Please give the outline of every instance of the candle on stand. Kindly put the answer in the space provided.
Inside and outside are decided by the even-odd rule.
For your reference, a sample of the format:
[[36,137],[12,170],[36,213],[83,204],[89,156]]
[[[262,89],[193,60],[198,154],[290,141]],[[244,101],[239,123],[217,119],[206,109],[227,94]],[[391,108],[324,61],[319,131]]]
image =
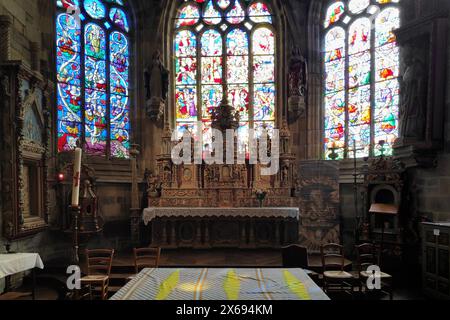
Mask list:
[[82,149],[80,148],[76,148],[75,151],[74,161],[73,176],[72,198],[72,207],[78,207],[79,205],[80,182],[81,174],[81,167]]

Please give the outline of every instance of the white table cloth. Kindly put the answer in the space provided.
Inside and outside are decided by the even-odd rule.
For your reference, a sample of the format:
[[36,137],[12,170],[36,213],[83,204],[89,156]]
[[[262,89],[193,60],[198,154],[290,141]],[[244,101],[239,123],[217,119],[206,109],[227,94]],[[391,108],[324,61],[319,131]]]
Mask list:
[[34,269],[35,268],[44,269],[44,265],[40,256],[36,253],[18,253],[14,254],[0,254],[0,279],[16,274]]
[[176,208],[165,207],[161,208],[148,208],[143,211],[143,220],[146,225],[157,218],[199,218],[197,217],[206,218],[266,218],[295,219],[299,220],[300,213],[298,208],[218,208],[207,208],[203,207],[199,208]]
[[138,300],[142,301],[165,300],[188,300],[192,301],[201,300],[226,301],[253,300],[330,300],[327,296],[303,269],[278,269],[230,268],[226,269],[218,268],[191,268],[161,268],[157,269],[145,269],[117,293],[110,300]]

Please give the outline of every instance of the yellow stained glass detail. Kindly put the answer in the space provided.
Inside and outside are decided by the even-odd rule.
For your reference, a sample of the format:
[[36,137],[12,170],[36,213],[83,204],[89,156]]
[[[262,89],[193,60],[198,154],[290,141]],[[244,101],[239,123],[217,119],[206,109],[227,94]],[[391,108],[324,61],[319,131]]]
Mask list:
[[176,270],[178,271],[173,272],[166,280],[161,283],[159,291],[155,299],[160,301],[162,300],[166,300],[172,292],[177,286],[180,280],[180,270]]
[[240,280],[238,276],[234,270],[230,270],[232,271],[229,271],[224,282],[224,289],[226,293],[228,300],[237,300],[239,299],[240,289]]
[[295,294],[302,300],[311,300],[311,298],[305,285],[296,277],[290,272],[288,270],[284,270],[283,274],[285,282],[290,290]]

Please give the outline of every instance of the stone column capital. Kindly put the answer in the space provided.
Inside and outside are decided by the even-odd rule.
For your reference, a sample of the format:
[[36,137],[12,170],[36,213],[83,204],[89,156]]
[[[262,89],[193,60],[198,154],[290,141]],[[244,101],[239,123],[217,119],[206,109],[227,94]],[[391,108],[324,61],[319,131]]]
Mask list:
[[7,15],[0,15],[0,62],[9,61],[11,58],[11,37],[12,32],[11,30],[12,20],[11,16]]

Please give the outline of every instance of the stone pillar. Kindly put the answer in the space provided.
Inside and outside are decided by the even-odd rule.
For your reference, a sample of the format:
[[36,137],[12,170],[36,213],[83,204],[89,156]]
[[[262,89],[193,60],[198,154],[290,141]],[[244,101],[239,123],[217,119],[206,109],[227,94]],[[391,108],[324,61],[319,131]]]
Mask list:
[[130,211],[131,217],[131,232],[132,242],[136,243],[139,242],[140,235],[139,233],[141,218],[141,209],[139,205],[139,189],[137,179],[137,162],[136,157],[140,154],[138,149],[139,145],[133,144],[130,151],[131,161],[132,185],[131,198],[131,207]]
[[12,28],[12,22],[13,22],[12,18],[8,15],[0,15],[0,62],[3,62],[11,60],[11,48]]
[[30,49],[31,63],[31,67],[33,71],[40,72],[41,70],[41,58],[41,46],[39,42],[30,42]]

